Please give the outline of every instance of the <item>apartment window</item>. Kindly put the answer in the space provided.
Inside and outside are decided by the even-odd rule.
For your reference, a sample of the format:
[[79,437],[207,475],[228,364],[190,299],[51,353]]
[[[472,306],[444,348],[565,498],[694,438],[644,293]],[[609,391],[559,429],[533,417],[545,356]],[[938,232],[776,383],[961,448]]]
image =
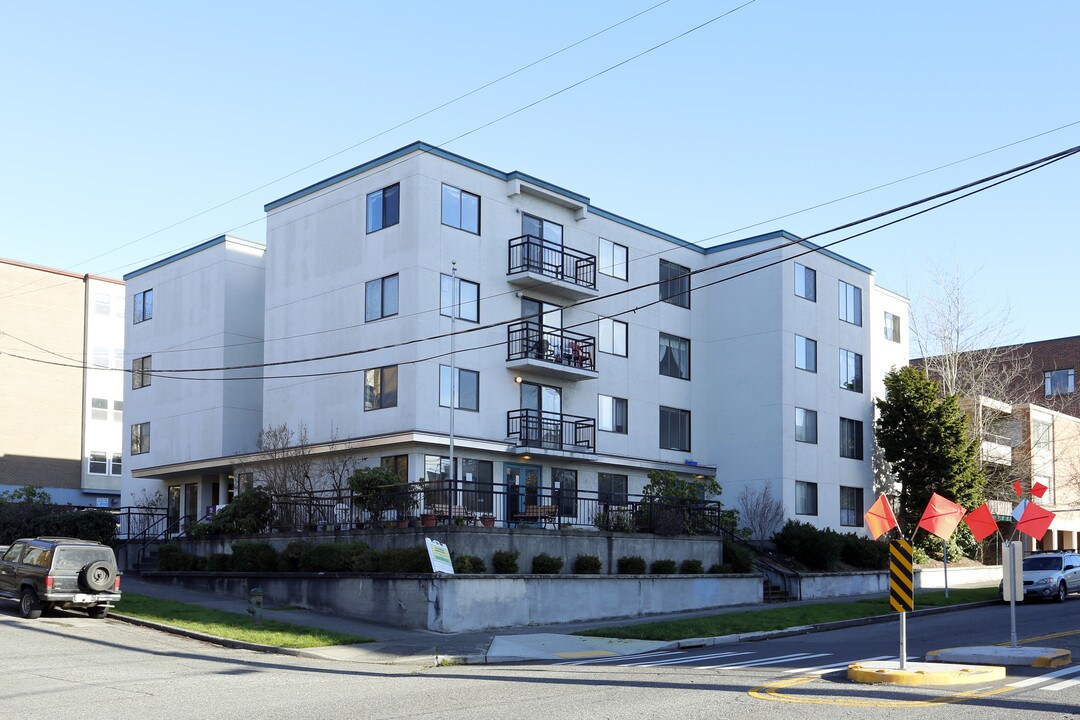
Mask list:
[[94,345],[92,351],[92,365],[97,368],[110,368],[110,350],[108,346],[98,345]]
[[1046,421],[1033,419],[1031,432],[1032,438],[1032,447],[1033,453],[1037,458],[1045,460],[1052,453],[1053,439],[1053,427],[1051,423]]
[[896,315],[885,311],[884,316],[884,334],[886,340],[899,343],[900,341],[900,318]]
[[863,390],[863,359],[861,354],[855,353],[841,348],[839,356],[839,365],[840,387],[847,390],[861,393]]
[[863,422],[846,418],[840,418],[839,422],[840,434],[840,456],[844,458],[863,460]]
[[118,369],[123,369],[125,366],[125,354],[123,348],[114,348],[113,353],[113,363],[110,367]]
[[1044,371],[1044,388],[1045,396],[1048,397],[1059,395],[1071,394],[1075,392],[1075,369],[1059,369],[1061,370]]
[[598,502],[602,505],[608,504],[623,505],[627,503],[628,495],[628,480],[625,474],[598,473]]
[[131,424],[131,437],[130,454],[133,455],[148,453],[150,449],[150,422]]
[[608,318],[601,318],[598,322],[598,335],[599,351],[624,357],[628,356],[628,323]]
[[111,307],[111,299],[108,293],[95,293],[94,298],[94,313],[100,315],[109,315]]
[[843,281],[839,281],[839,318],[843,321],[856,325],[862,326],[862,300],[860,288],[849,284]]
[[628,248],[600,237],[599,246],[599,272],[612,277],[623,280],[628,280]]
[[135,294],[133,300],[133,324],[137,324],[152,318],[153,312],[153,290],[149,289]]
[[556,498],[559,517],[574,518],[578,517],[577,504],[577,472],[571,469],[553,468],[552,473],[553,486]]
[[[455,401],[454,406],[459,409],[474,411],[479,411],[479,372],[457,368],[457,381],[454,387]],[[450,366],[440,365],[440,383],[439,388],[440,398],[439,402],[441,407],[450,407],[451,385],[452,372]]]
[[809,515],[816,516],[818,513],[818,495],[817,497],[818,486],[816,482],[796,481],[795,486],[795,513],[801,515]]
[[443,184],[442,189],[442,224],[476,234],[480,233],[480,197],[452,186]]
[[387,366],[379,368],[365,370],[364,405],[364,410],[374,410],[388,408],[397,406],[398,376],[398,366]]
[[462,481],[461,485],[462,501],[465,508],[470,511],[489,514],[493,512],[493,500],[494,478],[493,463],[489,461],[461,458]]
[[440,288],[440,314],[446,316],[473,322],[479,322],[479,284],[458,278],[458,286],[456,312],[454,298],[454,278],[449,275],[442,274]]
[[91,403],[91,420],[101,420],[103,421],[108,419],[108,400],[100,398],[92,398]]
[[113,453],[111,457],[110,475],[119,476],[122,474],[122,453]]
[[408,483],[409,478],[408,469],[408,455],[396,455],[394,456],[385,456],[380,458],[380,467],[390,471],[395,474],[401,483]]
[[816,341],[796,334],[795,339],[795,364],[797,368],[816,373],[817,368],[816,357]]
[[796,263],[794,264],[795,272],[794,284],[796,296],[815,302],[816,302],[816,270]]
[[132,378],[132,389],[137,389],[151,385],[151,357],[150,355],[133,359],[131,372]]
[[864,514],[863,505],[863,488],[848,487],[840,486],[840,523],[842,526],[855,527],[862,527]]
[[795,407],[795,437],[796,441],[805,443],[816,444],[818,440],[817,435],[817,411]]
[[660,406],[659,411],[660,435],[660,448],[664,449],[689,452],[691,444],[690,439],[690,411]]
[[660,300],[685,308],[690,308],[690,269],[665,260],[659,260],[660,282],[659,286],[660,292]]
[[113,415],[112,419],[117,422],[121,422],[123,417],[123,401],[113,401]]
[[89,460],[88,469],[89,474],[102,475],[107,474],[107,453],[100,451],[91,451]]
[[627,426],[628,404],[627,399],[602,395],[598,395],[598,430],[624,434],[628,433]]
[[370,233],[398,224],[399,220],[399,185],[395,184],[367,195],[367,218],[366,231]]
[[365,289],[365,321],[371,321],[398,314],[398,302],[399,276],[395,274],[367,282]]
[[450,477],[450,462],[448,457],[424,455],[424,506],[429,509],[433,504],[450,505],[450,490],[448,481]]
[[690,340],[660,332],[659,339],[659,372],[663,375],[688,380],[690,379]]

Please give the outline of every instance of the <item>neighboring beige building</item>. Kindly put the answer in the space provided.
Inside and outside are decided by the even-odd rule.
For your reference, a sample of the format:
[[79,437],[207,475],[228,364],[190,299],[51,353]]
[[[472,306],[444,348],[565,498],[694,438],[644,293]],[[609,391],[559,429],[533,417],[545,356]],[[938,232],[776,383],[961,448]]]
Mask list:
[[4,410],[0,424],[0,492],[29,485],[46,489],[57,503],[98,506],[118,505],[123,443],[123,370],[124,283],[111,279],[71,273],[0,258],[0,401]]

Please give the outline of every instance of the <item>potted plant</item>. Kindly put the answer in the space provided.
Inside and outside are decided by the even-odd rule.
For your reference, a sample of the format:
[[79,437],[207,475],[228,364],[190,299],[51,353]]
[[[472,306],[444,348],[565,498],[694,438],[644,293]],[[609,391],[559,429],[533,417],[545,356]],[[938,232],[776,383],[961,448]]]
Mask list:
[[481,526],[486,527],[494,527],[495,523],[495,516],[491,514],[482,514],[480,517]]
[[408,484],[401,484],[396,489],[394,508],[397,514],[397,528],[408,528],[411,521],[412,511],[419,506],[418,487]]

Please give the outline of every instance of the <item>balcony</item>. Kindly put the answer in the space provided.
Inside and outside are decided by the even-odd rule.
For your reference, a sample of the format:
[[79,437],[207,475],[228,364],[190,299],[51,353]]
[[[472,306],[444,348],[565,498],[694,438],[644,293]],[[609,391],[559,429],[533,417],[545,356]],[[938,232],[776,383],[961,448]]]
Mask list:
[[576,300],[596,296],[596,257],[531,235],[524,235],[510,240],[508,258],[508,284],[525,289],[540,287],[553,294],[564,298]]
[[517,451],[529,450],[540,453],[595,454],[595,418],[591,418],[527,409],[518,409],[507,412],[507,433],[510,438],[517,438]]
[[984,433],[981,445],[981,458],[985,462],[1008,466],[1012,465],[1012,455],[1011,438],[991,433]]
[[573,381],[598,378],[595,366],[595,338],[580,333],[543,326],[535,321],[522,321],[508,326],[507,354],[507,369],[528,370],[541,375]]

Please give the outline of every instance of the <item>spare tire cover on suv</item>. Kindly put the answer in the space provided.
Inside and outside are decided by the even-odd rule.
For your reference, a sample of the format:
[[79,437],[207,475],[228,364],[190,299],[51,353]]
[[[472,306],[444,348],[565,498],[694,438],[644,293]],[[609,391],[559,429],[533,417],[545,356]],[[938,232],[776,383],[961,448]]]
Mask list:
[[103,592],[111,589],[114,584],[115,575],[111,563],[104,561],[94,561],[83,566],[78,575],[78,581],[81,588],[89,592]]

